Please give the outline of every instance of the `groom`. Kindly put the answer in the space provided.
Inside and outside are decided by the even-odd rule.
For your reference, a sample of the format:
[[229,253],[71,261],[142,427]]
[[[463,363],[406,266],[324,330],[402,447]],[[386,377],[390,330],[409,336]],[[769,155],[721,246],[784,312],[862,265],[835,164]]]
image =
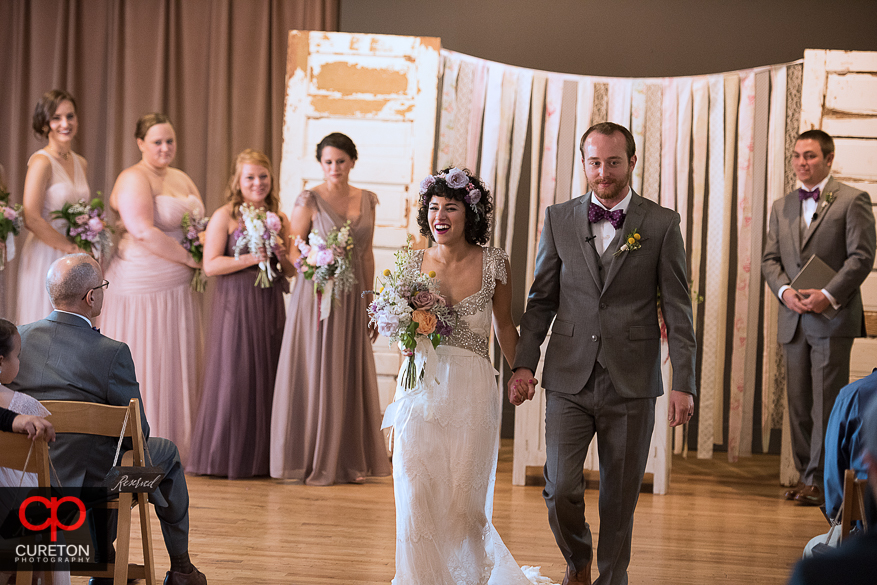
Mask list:
[[685,256],[679,215],[635,194],[628,184],[636,160],[634,139],[627,129],[612,122],[593,125],[583,136],[580,147],[591,193],[547,208],[539,246],[534,280],[520,327],[513,375],[508,385],[510,401],[517,406],[534,396],[536,380],[532,377],[540,358],[540,346],[551,326],[552,334],[545,357],[543,386],[546,391],[546,452],[544,499],[548,508],[550,525],[568,566],[563,584],[591,583],[592,536],[584,515],[583,463],[591,440],[597,435],[600,470],[598,584],[626,584],[631,551],[633,516],[647,460],[654,421],[656,398],[663,393],[660,358],[661,334],[657,310],[660,303],[669,343],[673,386],[669,399],[669,421],[672,427],[686,422],[692,417],[695,388],[695,341]]

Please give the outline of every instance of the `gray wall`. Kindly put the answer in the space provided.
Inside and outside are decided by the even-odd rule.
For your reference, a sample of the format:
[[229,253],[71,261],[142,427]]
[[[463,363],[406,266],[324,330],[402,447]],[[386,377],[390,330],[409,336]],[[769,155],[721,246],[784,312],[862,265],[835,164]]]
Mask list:
[[877,0],[544,0],[341,0],[339,31],[440,37],[444,48],[487,59],[529,68],[577,74],[630,77],[658,77],[714,73],[802,59],[805,48],[877,51]]

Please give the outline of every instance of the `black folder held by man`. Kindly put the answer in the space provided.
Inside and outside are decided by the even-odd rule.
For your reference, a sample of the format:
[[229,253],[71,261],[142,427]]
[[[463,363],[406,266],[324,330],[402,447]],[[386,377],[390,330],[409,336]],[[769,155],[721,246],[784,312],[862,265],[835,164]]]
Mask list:
[[[808,289],[813,289],[822,290],[831,280],[837,273],[816,255],[812,255],[803,268],[791,282],[790,287],[797,291]],[[820,314],[828,319],[832,319],[838,312],[830,303],[827,308]]]

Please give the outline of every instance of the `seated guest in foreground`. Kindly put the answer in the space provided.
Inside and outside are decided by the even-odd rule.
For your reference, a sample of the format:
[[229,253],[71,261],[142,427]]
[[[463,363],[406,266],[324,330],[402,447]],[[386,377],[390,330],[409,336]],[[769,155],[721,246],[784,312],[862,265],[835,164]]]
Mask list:
[[[805,559],[798,563],[790,581],[790,585],[829,584],[860,585],[873,585],[877,576],[877,531],[872,524],[868,531],[845,542],[835,550]],[[861,457],[868,470],[868,479],[872,496],[877,494],[877,401],[871,401],[868,406],[862,419],[862,446]]]
[[[88,254],[75,254],[62,257],[51,265],[45,282],[54,310],[46,319],[20,327],[22,349],[19,374],[11,387],[41,400],[68,400],[127,406],[131,398],[142,400],[130,351],[127,345],[104,336],[92,329],[92,320],[100,315],[107,282],[98,263]],[[171,564],[164,583],[170,585],[207,584],[206,577],[193,566],[188,556],[188,492],[177,448],[170,440],[149,437],[149,426],[141,410],[142,425],[152,463],[161,468],[165,475],[150,499],[155,505]],[[112,438],[77,435],[60,435],[53,451],[53,461],[62,484],[68,487],[101,485],[113,461],[117,440]],[[91,585],[112,583],[112,579],[92,578]]]
[[[25,425],[23,432],[30,431],[41,436],[45,441],[50,438],[45,432],[39,433],[43,429],[51,430],[52,440],[54,436],[52,425],[42,418],[50,414],[37,400],[27,395],[10,390],[4,386],[10,383],[16,378],[19,370],[21,339],[14,324],[7,320],[0,318],[0,406],[1,412],[10,412],[22,419],[21,424]],[[36,473],[0,467],[0,488],[26,488],[39,486]],[[4,489],[0,491],[0,518],[6,518],[8,514],[21,503],[14,490]],[[52,585],[70,585],[69,570],[52,572]],[[33,576],[33,583],[45,583],[46,575],[38,570]],[[7,583],[13,573],[0,571],[0,583]],[[35,418],[39,421],[33,424],[27,418]]]
[[[853,382],[842,388],[833,406],[826,429],[825,443],[824,478],[825,512],[827,518],[834,519],[842,506],[845,470],[853,468],[858,479],[867,479],[868,469],[863,456],[863,444],[866,433],[862,418],[877,392],[877,369],[868,376]],[[834,547],[839,543],[840,530],[837,528],[829,533],[831,537],[830,542],[827,534],[822,534],[812,539],[805,549],[804,557],[810,556],[814,546],[824,543]]]
[[826,431],[824,484],[826,512],[829,518],[833,518],[841,507],[843,498],[844,474],[847,469],[853,469],[858,479],[866,479],[868,475],[868,466],[865,460],[864,445],[869,430],[864,426],[863,416],[877,393],[877,369],[868,376],[849,384],[842,389],[832,410]]

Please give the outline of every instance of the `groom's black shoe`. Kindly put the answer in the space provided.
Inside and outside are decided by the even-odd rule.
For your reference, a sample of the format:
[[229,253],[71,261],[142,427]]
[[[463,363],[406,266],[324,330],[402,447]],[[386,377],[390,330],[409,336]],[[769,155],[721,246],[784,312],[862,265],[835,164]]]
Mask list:
[[579,571],[571,571],[569,567],[567,567],[565,576],[562,585],[591,585],[591,562],[589,561],[585,568]]

